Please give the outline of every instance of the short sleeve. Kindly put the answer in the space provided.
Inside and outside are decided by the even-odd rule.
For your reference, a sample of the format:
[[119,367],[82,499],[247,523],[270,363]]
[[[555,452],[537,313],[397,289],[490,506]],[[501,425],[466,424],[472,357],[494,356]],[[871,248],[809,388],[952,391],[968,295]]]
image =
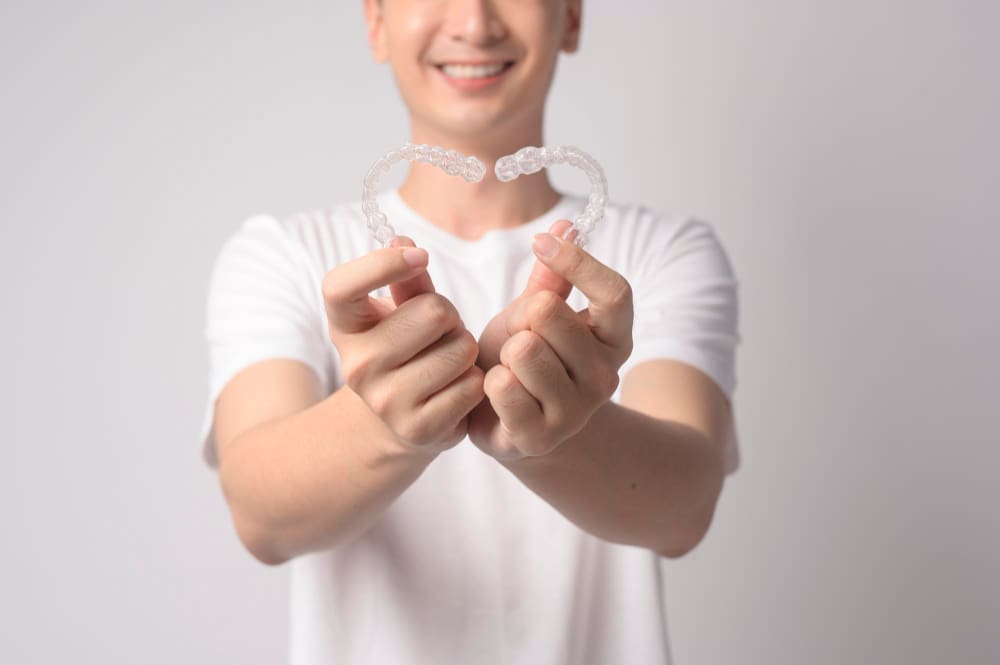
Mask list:
[[213,429],[215,401],[227,383],[241,370],[256,362],[273,358],[298,359],[313,369],[326,385],[330,345],[327,339],[320,287],[315,278],[303,246],[284,229],[278,219],[268,215],[257,215],[247,219],[223,244],[212,267],[206,302],[204,335],[208,349],[208,398],[200,433],[204,459],[212,468],[218,465]]
[[[710,225],[701,219],[685,218],[667,233],[665,227],[657,241],[649,242],[632,280],[635,315],[633,329],[633,352],[622,368],[621,375],[644,361],[657,358],[675,359],[698,368],[715,381],[731,401],[737,384],[735,368],[737,347],[741,341],[739,330],[739,285],[727,255]],[[724,448],[725,472],[730,474],[739,467],[738,441],[734,426]]]

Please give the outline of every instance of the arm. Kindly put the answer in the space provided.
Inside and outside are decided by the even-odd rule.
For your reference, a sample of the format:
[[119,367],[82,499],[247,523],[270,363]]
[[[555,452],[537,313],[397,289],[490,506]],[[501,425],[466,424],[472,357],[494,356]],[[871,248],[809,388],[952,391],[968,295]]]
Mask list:
[[239,537],[248,550],[261,561],[274,566],[305,552],[331,547],[351,539],[368,529],[402,492],[417,479],[437,453],[405,450],[396,444],[394,434],[351,388],[344,386],[319,402],[319,382],[312,370],[298,360],[274,359],[252,365],[233,378],[217,400],[216,425],[220,480]]
[[[251,553],[264,563],[279,564],[299,554],[332,547],[352,539],[370,527],[439,453],[465,438],[468,411],[482,399],[482,372],[474,365],[477,345],[452,304],[434,291],[426,270],[427,252],[415,250],[418,261],[409,264],[400,248],[385,248],[333,268],[324,278],[323,291],[331,340],[338,349],[345,386],[322,400],[319,378],[303,361],[276,358],[248,365],[224,386],[216,403],[216,437],[221,481],[239,536]],[[368,294],[383,285],[389,285],[392,298],[373,299]]]
[[[474,411],[469,433],[473,441],[579,527],[610,541],[647,547],[669,558],[682,556],[701,540],[710,524],[723,481],[723,444],[731,433],[732,421],[728,396],[712,378],[693,365],[654,356],[640,362],[625,376],[620,404],[609,401],[619,385],[618,370],[633,350],[633,300],[631,286],[623,277],[560,236],[559,221],[553,227],[551,252],[545,252],[545,234],[538,234],[534,248],[539,259],[524,293],[488,325],[480,339],[480,362],[487,371],[484,388],[489,400]],[[587,308],[576,313],[563,301],[574,284],[590,300]],[[649,339],[650,329],[643,329],[641,340]]]
[[688,365],[673,360],[654,360],[637,365],[624,379],[621,404],[608,401],[594,413],[584,428],[546,455],[501,462],[524,483],[582,529],[613,542],[647,547],[666,557],[680,557],[694,548],[708,530],[723,483],[722,444],[731,420],[728,399],[707,375]]

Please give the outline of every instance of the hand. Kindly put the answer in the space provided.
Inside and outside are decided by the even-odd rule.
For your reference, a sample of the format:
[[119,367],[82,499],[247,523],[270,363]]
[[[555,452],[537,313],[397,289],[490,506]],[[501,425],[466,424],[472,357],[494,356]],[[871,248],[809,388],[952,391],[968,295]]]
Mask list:
[[[535,237],[552,236],[557,248],[551,258],[542,255],[538,241],[532,246],[538,258],[525,291],[485,326],[479,341],[478,366],[485,371],[484,389],[487,399],[474,409],[469,420],[469,438],[483,451],[503,461],[547,455],[585,426],[594,412],[611,398],[619,383],[618,370],[632,352],[633,301],[631,287],[626,279],[568,240],[558,237],[570,228],[569,220],[558,220],[547,233]],[[577,313],[564,302],[574,285],[587,297],[590,305]]]
[[[395,434],[392,444],[409,452],[438,453],[455,445],[466,436],[469,411],[483,399],[483,372],[474,364],[479,350],[474,336],[465,328],[454,305],[435,291],[426,267],[428,258],[425,249],[403,250],[414,245],[411,239],[401,236],[393,247],[377,249],[360,258],[337,266],[327,273],[322,284],[331,340],[339,352],[344,381]],[[392,297],[372,298],[368,293],[388,284]],[[404,251],[415,254],[417,260],[412,266],[404,259]]]

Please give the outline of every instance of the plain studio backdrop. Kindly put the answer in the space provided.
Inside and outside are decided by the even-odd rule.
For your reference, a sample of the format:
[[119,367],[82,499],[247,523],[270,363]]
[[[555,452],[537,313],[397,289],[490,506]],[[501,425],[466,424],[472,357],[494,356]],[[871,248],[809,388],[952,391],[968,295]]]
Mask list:
[[[1000,663],[1000,457],[997,413],[1000,408],[1000,205],[1000,4],[992,0],[676,1],[586,2],[581,52],[561,61],[548,107],[546,142],[579,144],[604,163],[613,198],[710,220],[728,251],[741,284],[741,334],[735,407],[743,465],[727,481],[710,534],[692,553],[668,563],[670,635],[678,664]],[[3,3],[0,13],[3,352],[4,451],[0,487],[0,661],[8,663],[276,663],[286,660],[289,568],[259,565],[238,543],[214,473],[203,464],[197,435],[208,390],[203,307],[211,264],[223,240],[251,213],[290,214],[359,198],[362,179],[373,159],[408,139],[406,117],[388,69],[370,62],[359,0],[249,3],[119,2]],[[558,187],[580,192],[586,179],[566,168],[553,172]]]

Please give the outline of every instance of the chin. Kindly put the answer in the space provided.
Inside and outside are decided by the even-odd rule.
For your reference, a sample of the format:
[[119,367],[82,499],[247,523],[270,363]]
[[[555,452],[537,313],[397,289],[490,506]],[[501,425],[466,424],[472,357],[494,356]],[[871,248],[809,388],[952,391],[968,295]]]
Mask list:
[[503,127],[503,123],[494,118],[478,117],[480,118],[466,118],[446,120],[438,125],[443,129],[457,136],[484,138],[491,134],[501,131]]
[[507,124],[505,115],[499,112],[480,109],[460,112],[456,109],[450,109],[451,112],[430,113],[423,116],[421,124],[435,128],[438,133],[466,137],[474,136],[481,138],[492,133],[503,131]]

